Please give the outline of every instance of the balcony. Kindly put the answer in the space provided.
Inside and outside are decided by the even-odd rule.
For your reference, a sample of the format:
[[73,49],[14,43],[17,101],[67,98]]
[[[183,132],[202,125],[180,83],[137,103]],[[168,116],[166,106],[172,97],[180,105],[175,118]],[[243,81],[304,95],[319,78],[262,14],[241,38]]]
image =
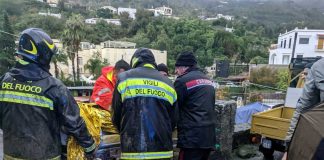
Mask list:
[[271,44],[270,49],[270,50],[274,50],[278,48],[279,48],[281,47],[276,44]]
[[324,52],[324,45],[316,45],[315,47],[315,51],[320,52]]

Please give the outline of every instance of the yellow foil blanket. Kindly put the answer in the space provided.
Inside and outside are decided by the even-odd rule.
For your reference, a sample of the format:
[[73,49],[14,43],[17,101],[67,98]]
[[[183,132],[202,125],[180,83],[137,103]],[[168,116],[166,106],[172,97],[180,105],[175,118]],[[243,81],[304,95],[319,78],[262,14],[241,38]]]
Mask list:
[[[113,125],[111,121],[111,116],[110,112],[99,108],[95,103],[78,103],[78,104],[80,108],[80,114],[83,118],[90,133],[93,137],[97,145],[99,145],[100,141],[100,132],[101,130],[106,132],[113,133],[117,133],[117,131]],[[68,143],[68,147],[67,156],[68,160],[81,160],[85,159],[84,154],[83,148],[81,147],[73,137],[69,137]]]

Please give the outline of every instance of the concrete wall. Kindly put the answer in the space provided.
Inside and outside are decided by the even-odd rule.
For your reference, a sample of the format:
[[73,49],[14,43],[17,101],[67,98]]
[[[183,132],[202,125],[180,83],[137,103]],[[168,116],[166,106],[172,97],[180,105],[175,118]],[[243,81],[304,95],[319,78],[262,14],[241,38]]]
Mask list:
[[[79,66],[80,70],[80,75],[90,76],[90,74],[88,70],[86,70],[84,66],[85,66],[89,59],[91,59],[96,52],[99,52],[101,55],[101,50],[99,49],[87,49],[89,50],[85,50],[79,51],[80,62]],[[68,65],[62,64],[63,63],[58,63],[58,66],[59,70],[63,72],[65,77],[70,77],[68,76],[73,75],[72,61],[69,58],[68,60]],[[51,68],[50,71],[53,76],[55,75],[55,73],[54,64],[51,64]],[[77,68],[76,66],[77,62],[77,58],[76,57],[74,61],[75,63],[75,72],[77,72]]]
[[[107,59],[110,66],[111,65],[115,65],[116,62],[122,59],[123,59],[129,63],[130,63],[132,57],[136,50],[137,49],[111,48],[103,48],[99,45],[98,45],[93,49],[88,49],[79,51],[79,57],[81,58],[79,66],[80,70],[80,76],[83,75],[87,77],[91,75],[90,74],[88,70],[84,67],[88,61],[88,60],[92,58],[97,51],[102,59],[102,60]],[[151,49],[154,55],[157,64],[162,63],[167,64],[167,51],[165,51],[155,50]],[[68,59],[68,65],[65,65],[61,63],[58,63],[58,66],[59,70],[63,72],[65,77],[69,77],[69,76],[73,75],[72,62],[72,61]],[[50,72],[54,77],[55,73],[54,64],[51,64],[51,67]],[[57,46],[62,50],[62,45],[58,44]],[[75,58],[75,67],[76,67],[77,62],[77,58]],[[75,71],[77,72],[77,68],[75,68]]]
[[[129,63],[130,63],[132,57],[136,50],[137,49],[130,49],[112,48],[103,48],[102,51],[102,58],[107,59],[110,65],[114,65],[118,60],[123,59]],[[157,64],[162,63],[167,64],[167,51],[153,50],[152,48],[151,50],[153,53]]]

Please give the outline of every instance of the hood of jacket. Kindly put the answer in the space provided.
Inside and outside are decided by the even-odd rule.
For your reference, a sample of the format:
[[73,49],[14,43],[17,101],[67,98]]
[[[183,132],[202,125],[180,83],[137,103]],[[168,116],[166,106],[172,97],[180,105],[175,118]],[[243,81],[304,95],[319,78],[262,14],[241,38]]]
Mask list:
[[134,54],[131,60],[131,67],[133,68],[145,66],[146,64],[150,64],[155,68],[157,68],[157,63],[156,65],[155,59],[153,54],[149,49],[145,48],[139,48]]
[[102,76],[103,76],[108,80],[114,83],[116,79],[116,76],[114,74],[114,67],[112,66],[105,66],[107,67],[103,67],[101,71]]

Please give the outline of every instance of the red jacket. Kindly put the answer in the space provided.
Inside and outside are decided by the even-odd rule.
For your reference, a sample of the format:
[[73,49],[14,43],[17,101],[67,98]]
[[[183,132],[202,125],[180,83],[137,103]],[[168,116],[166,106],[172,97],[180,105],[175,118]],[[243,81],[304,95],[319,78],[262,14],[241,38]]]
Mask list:
[[113,72],[114,71],[114,67],[109,66],[107,67],[102,68],[102,74],[96,81],[94,86],[93,91],[91,98],[91,100],[106,110],[109,110],[110,107],[112,102],[113,94],[116,82],[116,77]]

